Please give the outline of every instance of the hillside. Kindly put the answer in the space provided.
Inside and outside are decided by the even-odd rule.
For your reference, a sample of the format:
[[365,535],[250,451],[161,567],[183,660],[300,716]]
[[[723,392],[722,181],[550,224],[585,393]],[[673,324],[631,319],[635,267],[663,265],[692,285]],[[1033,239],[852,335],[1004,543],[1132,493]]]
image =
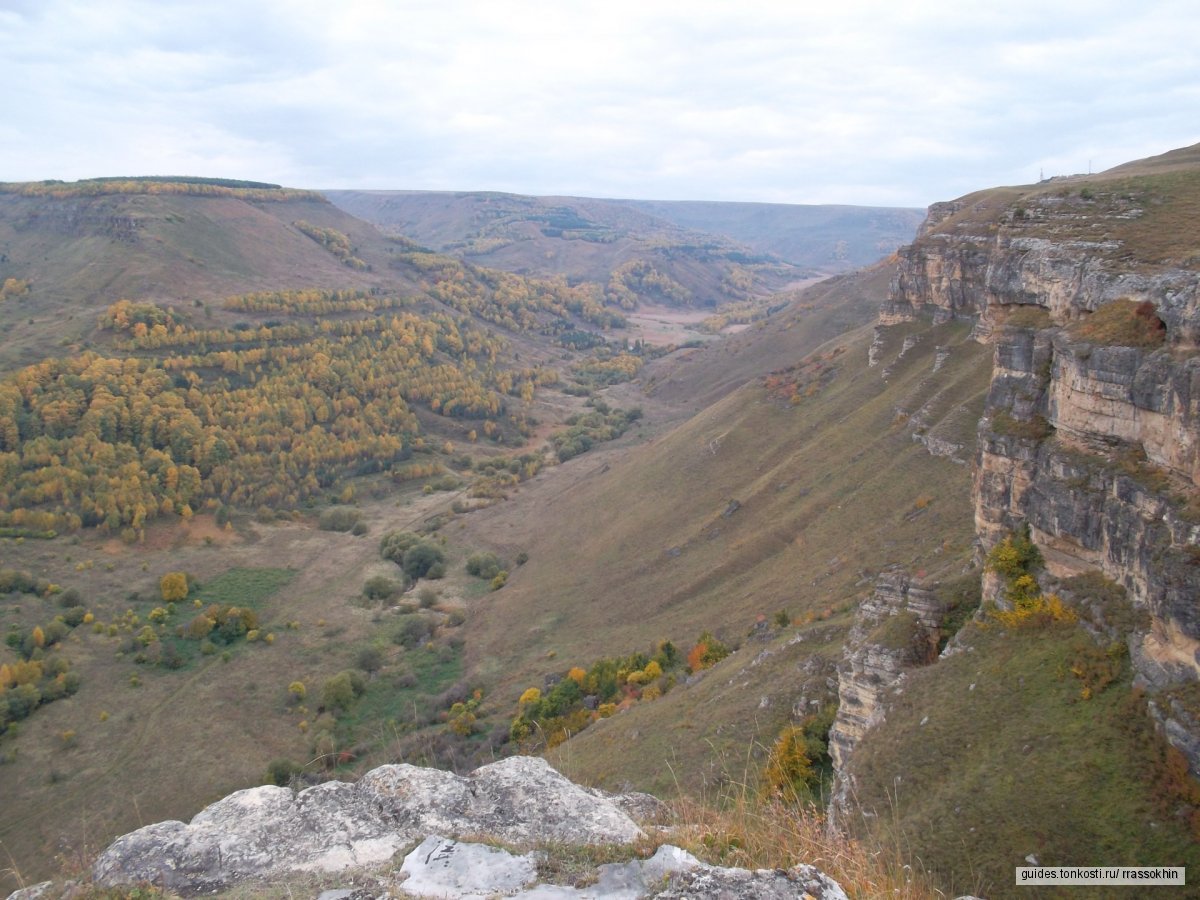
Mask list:
[[[497,752],[505,742],[475,728],[464,743],[446,729],[444,716],[464,695],[464,626],[487,589],[462,569],[473,548],[449,527],[515,491],[542,469],[636,428],[652,434],[681,414],[672,404],[651,400],[646,417],[605,410],[591,396],[667,350],[640,346],[639,333],[593,289],[479,268],[382,235],[309,193],[270,189],[128,181],[5,187],[0,196],[9,236],[1,263],[0,327],[5,331],[0,521],[3,729],[0,772],[7,808],[0,839],[22,877],[45,873],[63,840],[80,853],[146,817],[180,816],[230,790],[257,782],[271,759],[298,759],[311,773],[416,751],[439,763]],[[437,578],[380,557],[380,539],[391,531],[420,532],[422,552],[444,556]],[[364,666],[374,686],[362,701],[333,708],[324,690],[340,673]],[[800,299],[806,317],[793,332],[804,347],[816,346],[824,304]],[[110,274],[94,285],[79,260],[90,260]],[[560,469],[574,479],[587,457]]]
[[[87,355],[20,368],[0,384],[8,420],[0,471],[10,486],[0,542],[5,711],[0,783],[9,806],[0,837],[24,877],[42,873],[64,834],[72,858],[145,821],[185,817],[239,786],[352,778],[383,762],[408,761],[462,770],[518,752],[541,753],[573,780],[624,791],[632,787],[753,817],[811,803],[882,856],[898,855],[949,895],[1011,896],[1014,865],[1200,864],[1200,752],[1196,385],[1200,328],[1200,265],[1193,238],[1200,211],[1200,155],[1192,147],[1093,176],[987,190],[933,207],[915,240],[878,264],[806,287],[768,294],[773,263],[752,271],[751,298],[708,311],[674,288],[698,257],[666,252],[630,286],[609,250],[696,238],[655,216],[500,195],[466,195],[464,207],[422,194],[430,248],[379,232],[312,198],[237,198],[260,226],[346,269],[344,287],[93,303]],[[547,240],[587,247],[595,278],[533,277],[477,266],[453,240],[465,208],[498,254]],[[0,323],[14,333],[52,299],[6,268]],[[693,285],[722,283],[738,250],[719,242]],[[707,833],[713,858],[745,861],[742,834]],[[647,338],[651,316],[697,339],[674,347]],[[53,331],[44,323],[25,349],[54,355]],[[286,204],[312,204],[302,229]]]
[[[724,303],[753,301],[811,280],[814,273],[831,274],[876,261],[910,239],[921,216],[912,210],[721,203],[678,203],[561,197],[533,197],[495,193],[327,191],[326,195],[338,206],[393,233],[400,234],[435,249],[508,271],[552,275],[607,284],[608,294],[623,296],[622,283],[645,303],[704,308]],[[648,266],[654,273],[648,280],[640,271]]]
[[645,304],[710,310],[722,304],[757,300],[812,278],[813,268],[783,261],[743,245],[727,236],[688,229],[619,201],[480,193],[327,191],[330,201],[392,234],[481,265],[524,274],[565,277],[572,283],[591,282],[601,286],[608,301],[629,311]]
[[899,208],[687,201],[624,201],[635,207],[680,226],[704,232],[724,235],[753,249],[799,265],[810,266],[828,272],[836,272],[871,264],[909,242],[924,218],[924,210]]

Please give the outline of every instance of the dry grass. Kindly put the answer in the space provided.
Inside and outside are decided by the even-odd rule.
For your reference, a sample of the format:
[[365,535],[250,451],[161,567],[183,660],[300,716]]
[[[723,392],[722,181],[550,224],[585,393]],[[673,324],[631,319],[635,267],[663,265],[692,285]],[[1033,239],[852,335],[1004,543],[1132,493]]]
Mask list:
[[830,833],[825,817],[813,807],[761,800],[751,785],[734,783],[714,805],[683,798],[672,804],[678,823],[663,842],[676,844],[711,864],[736,867],[788,869],[799,864],[810,864],[836,880],[853,898],[895,898],[899,900],[922,900],[945,897],[925,874],[906,860],[900,846],[873,847],[846,836]]
[[1165,325],[1157,316],[1153,303],[1119,299],[1107,303],[1068,328],[1069,334],[1076,339],[1097,344],[1123,346],[1149,350],[1163,346],[1167,336]]

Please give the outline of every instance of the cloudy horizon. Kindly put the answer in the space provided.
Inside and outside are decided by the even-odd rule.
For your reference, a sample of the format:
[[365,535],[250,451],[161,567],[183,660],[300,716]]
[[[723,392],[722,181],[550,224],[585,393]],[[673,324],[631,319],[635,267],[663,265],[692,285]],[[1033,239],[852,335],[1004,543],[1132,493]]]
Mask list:
[[602,197],[920,206],[990,186],[1106,168],[1199,141],[1200,65],[1194,54],[1200,9],[1183,2],[1014,3],[997,10],[938,0],[915,7],[853,0],[830,5],[704,2],[390,2],[351,0],[340,5],[274,0],[156,3],[145,0],[0,0],[0,70],[9,89],[0,145],[0,180],[66,180],[109,175],[199,175],[268,181],[296,187],[503,191]]

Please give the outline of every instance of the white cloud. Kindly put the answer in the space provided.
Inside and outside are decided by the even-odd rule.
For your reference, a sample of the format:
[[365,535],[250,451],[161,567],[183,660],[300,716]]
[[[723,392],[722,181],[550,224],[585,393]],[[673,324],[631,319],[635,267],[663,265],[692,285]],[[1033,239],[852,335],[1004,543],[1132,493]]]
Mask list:
[[1200,63],[1192,52],[1200,11],[1184,2],[1039,4],[1021,1],[985,9],[962,2],[797,4],[671,0],[402,2],[259,0],[160,4],[143,0],[46,0],[40,3],[0,3],[0,75],[9,86],[7,139],[0,148],[0,177],[12,180],[146,172],[211,174],[325,187],[486,188],[541,193],[920,205],[995,183],[1033,180],[1039,174],[1100,168],[1195,141]]

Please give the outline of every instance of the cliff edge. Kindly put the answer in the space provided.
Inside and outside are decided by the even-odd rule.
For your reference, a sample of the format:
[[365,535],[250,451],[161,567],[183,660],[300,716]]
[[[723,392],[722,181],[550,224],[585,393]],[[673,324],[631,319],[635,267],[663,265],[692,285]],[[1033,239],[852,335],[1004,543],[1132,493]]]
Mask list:
[[[1191,699],[1200,674],[1200,257],[1193,239],[1200,216],[1200,150],[1199,145],[1092,176],[1053,180],[1029,187],[1001,188],[933,206],[915,243],[899,251],[899,268],[880,318],[882,326],[930,315],[937,321],[970,317],[977,339],[993,346],[993,374],[977,442],[973,493],[977,534],[984,554],[1013,531],[1028,529],[1052,579],[1099,572],[1127,590],[1129,623],[1116,638],[1126,643],[1138,677],[1168,738],[1187,758],[1193,775],[1200,773],[1200,711]],[[985,574],[984,598],[1002,606],[1005,602],[998,580]]]

